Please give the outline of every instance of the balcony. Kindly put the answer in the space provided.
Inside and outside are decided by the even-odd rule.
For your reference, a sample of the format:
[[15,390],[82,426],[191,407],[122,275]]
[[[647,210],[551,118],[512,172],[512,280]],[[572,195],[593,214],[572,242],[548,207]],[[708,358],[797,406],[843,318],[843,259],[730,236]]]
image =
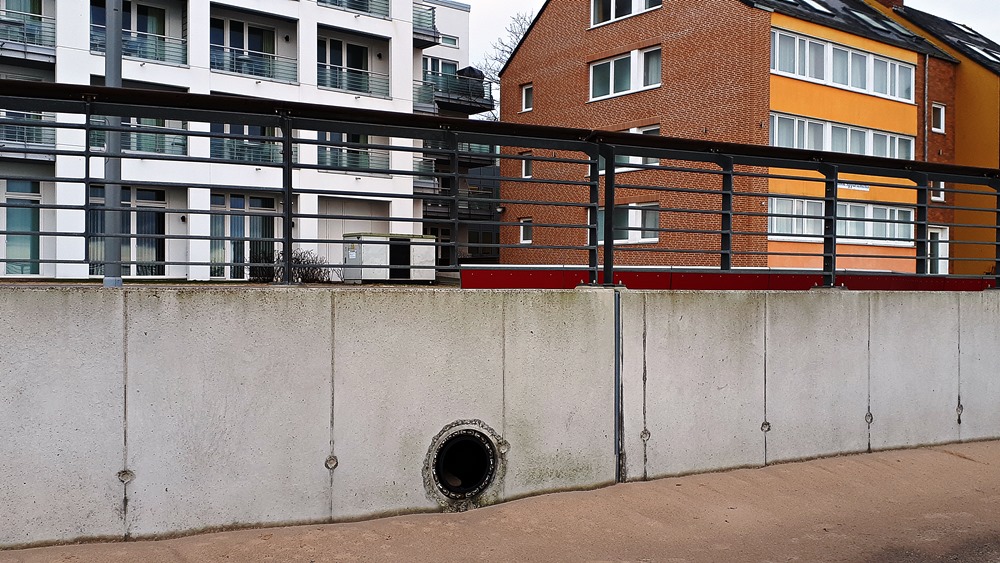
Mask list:
[[[472,143],[460,142],[456,146],[458,153],[458,161],[460,166],[468,168],[475,168],[494,165],[498,157],[496,153],[496,147],[492,145]],[[445,143],[438,141],[424,141],[424,148],[438,150],[449,150]],[[435,152],[427,154],[427,158],[439,162],[446,162],[449,158],[449,154],[444,152]]]
[[[416,81],[414,85],[414,102],[415,110],[430,113],[437,113],[441,110],[470,115],[492,110],[495,106],[491,84],[480,76],[467,76],[429,71],[423,71],[423,81]],[[471,74],[482,74],[477,70],[470,67],[459,71]]]
[[341,9],[349,11],[362,13],[377,17],[389,19],[390,15],[390,0],[318,0],[318,5]]
[[[211,158],[216,159],[255,163],[279,163],[283,161],[282,148],[279,143],[262,141],[251,141],[240,139],[222,139],[212,138],[211,143]],[[296,160],[294,154],[292,160]]]
[[389,151],[376,149],[347,149],[338,147],[318,146],[317,161],[318,165],[322,166],[340,168],[347,168],[353,171],[386,170],[390,167]]
[[[440,182],[438,177],[431,175],[415,175],[413,177],[414,188],[420,193],[438,193]],[[434,158],[422,157],[414,157],[413,162],[413,172],[418,173],[431,174],[435,172],[436,164]]]
[[[174,131],[185,126],[183,123],[176,127],[169,127],[132,123],[126,123],[122,126],[140,129],[142,132],[123,132],[121,136],[121,146],[123,151],[166,155],[181,156],[187,155],[187,135],[176,133],[160,133],[154,132],[158,129]],[[89,140],[91,149],[102,151],[106,149],[106,130],[91,130]],[[108,126],[108,120],[100,116],[91,116],[91,125]]]
[[426,48],[440,44],[441,39],[441,35],[436,26],[436,13],[434,7],[421,4],[414,4],[413,9],[413,29],[414,47],[420,49]]
[[387,74],[319,63],[317,70],[317,81],[319,87],[356,93],[377,97],[388,98],[390,91],[390,80]]
[[211,45],[210,58],[210,67],[213,71],[229,73],[265,79],[279,82],[294,83],[298,81],[297,70],[297,63],[295,59],[274,54],[242,49],[234,49],[218,45]]
[[[186,65],[188,60],[187,55],[187,39],[130,31],[122,31],[122,53],[124,57],[150,61],[154,61],[177,65]],[[96,53],[106,53],[106,27],[99,25],[91,25],[90,44],[90,51]]]
[[8,153],[11,149],[52,148],[56,145],[56,131],[54,127],[43,126],[38,123],[52,123],[56,121],[55,114],[38,112],[22,112],[6,111],[0,118],[0,153]]
[[54,17],[10,10],[0,9],[0,54],[26,56],[33,58],[42,57],[51,62],[54,56],[55,41],[56,37]]

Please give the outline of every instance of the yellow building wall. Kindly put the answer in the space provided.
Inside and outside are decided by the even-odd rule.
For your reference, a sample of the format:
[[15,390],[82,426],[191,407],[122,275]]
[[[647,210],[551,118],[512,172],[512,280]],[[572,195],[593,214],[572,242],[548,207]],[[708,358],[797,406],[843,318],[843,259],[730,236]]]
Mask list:
[[[906,135],[915,138],[914,151],[917,147],[919,107],[915,104],[888,99],[775,74],[770,74],[771,111]],[[776,13],[771,16],[774,27],[916,65],[919,57],[918,53]],[[913,247],[891,247],[875,245],[840,245],[838,254],[868,255],[872,257],[838,257],[838,269],[874,270],[903,272],[915,272]],[[844,200],[892,203],[911,206],[916,204],[916,192],[905,189],[871,186],[868,190],[838,189],[838,197]],[[802,196],[823,197],[825,187],[822,182],[772,178],[769,182],[769,193]],[[777,268],[822,268],[822,256],[773,256],[769,256],[769,266]],[[795,253],[822,254],[822,244],[770,240],[769,253]],[[904,180],[852,175],[843,175],[839,182],[868,185],[873,183],[914,184]],[[818,173],[773,168],[771,174],[821,179]]]
[[[865,1],[889,18],[922,37],[960,61],[956,73],[955,107],[946,108],[946,119],[954,120],[956,134],[955,143],[955,164],[1000,169],[1000,77],[958,51],[944,43],[875,0]],[[997,216],[991,209],[997,204],[993,191],[982,186],[954,185],[953,189],[979,192],[971,194],[955,194],[954,205],[960,208],[984,207],[992,211],[955,210],[955,225],[982,225],[978,226],[954,226],[950,228],[951,273],[962,275],[978,275],[989,273],[993,267],[996,251],[994,245],[996,234],[993,227]]]

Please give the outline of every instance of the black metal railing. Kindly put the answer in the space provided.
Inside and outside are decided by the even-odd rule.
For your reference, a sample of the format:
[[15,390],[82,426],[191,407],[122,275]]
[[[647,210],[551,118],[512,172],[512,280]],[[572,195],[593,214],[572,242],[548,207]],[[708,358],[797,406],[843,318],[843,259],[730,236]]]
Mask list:
[[[461,279],[463,286],[570,286],[580,283],[657,287],[727,287],[982,288],[996,286],[1000,248],[1000,170],[590,130],[549,128],[331,107],[280,101],[35,83],[0,81],[0,108],[61,117],[44,125],[53,131],[53,143],[0,148],[6,197],[0,204],[6,218],[0,268],[8,277],[101,278],[104,263],[121,263],[126,277],[257,282]],[[121,159],[123,196],[119,206],[103,201],[105,161]],[[103,137],[117,131],[127,140],[116,155],[104,151]],[[105,254],[109,237],[121,239],[122,259]],[[112,234],[108,217],[119,214],[122,234]],[[54,244],[75,238],[83,244]]]

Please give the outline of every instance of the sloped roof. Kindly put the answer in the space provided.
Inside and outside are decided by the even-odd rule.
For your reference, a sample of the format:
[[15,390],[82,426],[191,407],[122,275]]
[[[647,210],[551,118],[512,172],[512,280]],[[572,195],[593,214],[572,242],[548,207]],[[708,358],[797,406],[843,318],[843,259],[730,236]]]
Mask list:
[[862,0],[739,0],[748,5],[765,9],[884,43],[947,60],[957,62],[954,58],[924,39],[890,20]]
[[[879,12],[861,0],[736,0],[753,7],[779,13],[849,33],[917,52],[928,54],[948,61],[957,62],[954,58],[925,40],[888,20]],[[499,73],[502,76],[518,52],[526,37],[530,34],[550,3],[557,0],[546,0],[533,21]],[[877,29],[856,14],[863,14],[883,25],[884,29]],[[828,10],[817,9],[809,4],[818,5]],[[707,0],[690,0],[702,2]]]
[[896,10],[900,15],[929,33],[939,40],[990,70],[1000,76],[1000,45],[967,26],[924,12],[908,7]]

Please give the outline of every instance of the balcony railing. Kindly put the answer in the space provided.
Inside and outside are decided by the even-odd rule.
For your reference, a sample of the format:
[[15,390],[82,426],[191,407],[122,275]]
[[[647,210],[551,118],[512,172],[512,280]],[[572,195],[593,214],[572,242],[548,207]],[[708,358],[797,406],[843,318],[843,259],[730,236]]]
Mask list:
[[35,124],[55,122],[55,115],[51,113],[33,112],[16,112],[8,111],[0,117],[0,139],[5,145],[12,143],[27,145],[54,146],[56,141],[55,128]]
[[389,97],[390,89],[390,82],[389,75],[380,73],[319,63],[317,70],[317,80],[320,87],[359,93],[372,96],[383,97]]
[[390,0],[318,0],[319,5],[359,12],[379,17],[386,18],[390,17]]
[[[130,127],[143,130],[139,132],[133,132],[123,131],[121,137],[121,148],[125,151],[179,156],[187,154],[187,138],[185,134],[171,133],[156,133],[155,129],[175,130],[176,128],[130,123],[125,123],[123,127]],[[92,130],[89,137],[91,150],[105,150],[107,130]],[[100,116],[91,116],[91,124],[99,126],[108,126],[108,120]]]
[[416,81],[414,85],[414,103],[419,106],[428,106],[436,104],[437,107],[465,112],[471,114],[492,110],[495,106],[491,84],[487,81],[481,78],[429,71],[423,71],[423,81]]
[[348,168],[360,171],[379,170],[387,170],[390,165],[390,156],[387,150],[369,149],[349,149],[338,147],[330,147],[320,146],[317,155],[317,161],[320,166],[343,168]]
[[414,4],[413,9],[413,26],[415,30],[430,31],[436,31],[436,12],[434,7],[419,4]]
[[0,42],[49,47],[55,47],[55,17],[45,16],[23,12],[0,9]]
[[295,59],[274,54],[240,49],[235,49],[218,45],[211,45],[210,56],[210,66],[212,70],[262,78],[275,81],[293,83],[298,81],[297,64]]
[[[186,65],[188,60],[187,55],[187,39],[130,31],[122,31],[122,56],[138,59],[156,61],[179,65]],[[104,53],[106,49],[106,26],[91,25],[90,46],[91,51],[97,53]]]
[[282,161],[282,148],[279,143],[266,141],[254,141],[228,138],[224,139],[211,139],[211,158],[216,159],[255,163],[277,163]]

